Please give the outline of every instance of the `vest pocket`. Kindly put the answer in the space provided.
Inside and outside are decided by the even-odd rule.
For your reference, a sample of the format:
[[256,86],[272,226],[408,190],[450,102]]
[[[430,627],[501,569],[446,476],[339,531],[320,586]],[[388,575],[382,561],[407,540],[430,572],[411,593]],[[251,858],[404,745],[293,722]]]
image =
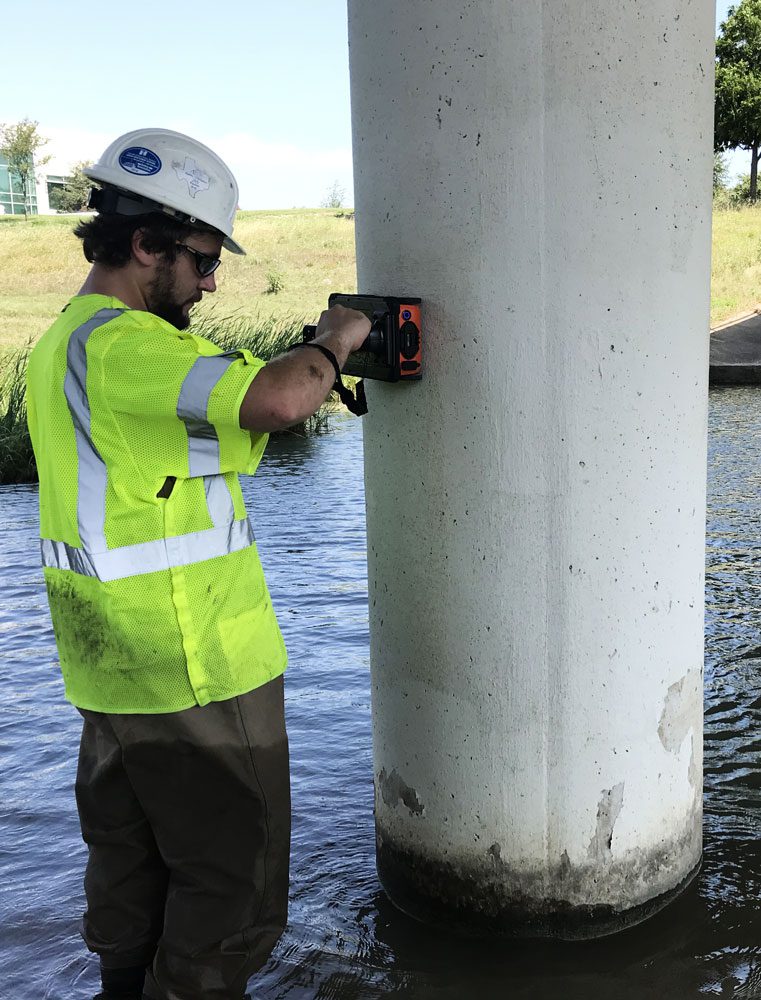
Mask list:
[[220,640],[231,676],[235,679],[240,691],[250,690],[279,675],[285,668],[285,648],[268,593],[262,602],[256,607],[219,621],[218,625]]

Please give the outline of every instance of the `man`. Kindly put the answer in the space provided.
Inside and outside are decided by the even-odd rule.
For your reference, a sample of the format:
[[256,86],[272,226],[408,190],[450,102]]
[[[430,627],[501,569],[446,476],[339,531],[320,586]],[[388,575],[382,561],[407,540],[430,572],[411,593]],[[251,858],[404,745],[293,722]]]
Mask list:
[[119,137],[86,173],[102,187],[93,197],[98,214],[75,229],[92,268],[83,286],[31,353],[28,375],[29,425],[38,465],[43,567],[67,697],[84,716],[76,792],[83,836],[88,845],[83,939],[100,958],[103,997],[125,996],[167,1000],[241,1000],[249,975],[263,964],[286,924],[290,811],[282,678],[286,657],[243,502],[237,473],[254,473],[270,432],[304,420],[325,400],[344,361],[368,336],[370,323],[362,314],[336,306],[321,315],[313,348],[293,351],[266,364],[244,351],[221,354],[214,345],[188,332],[191,309],[214,285],[222,247],[244,253],[231,236],[239,191],[231,172],[212,151],[189,137],[156,128]]

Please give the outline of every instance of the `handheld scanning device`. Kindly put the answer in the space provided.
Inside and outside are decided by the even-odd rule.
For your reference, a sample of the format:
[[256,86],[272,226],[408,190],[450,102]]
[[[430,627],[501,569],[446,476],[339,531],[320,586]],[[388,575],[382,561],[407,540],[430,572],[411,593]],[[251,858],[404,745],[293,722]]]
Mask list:
[[[337,304],[363,312],[372,323],[368,337],[358,350],[350,354],[342,370],[342,374],[387,382],[412,381],[421,380],[422,374],[421,298],[415,297],[382,296],[333,293],[329,297],[329,308]],[[356,384],[356,399],[342,382],[339,373],[334,386],[344,404],[355,414],[362,415],[368,411],[362,381]],[[315,338],[316,326],[308,325],[303,328],[303,343],[308,343]]]

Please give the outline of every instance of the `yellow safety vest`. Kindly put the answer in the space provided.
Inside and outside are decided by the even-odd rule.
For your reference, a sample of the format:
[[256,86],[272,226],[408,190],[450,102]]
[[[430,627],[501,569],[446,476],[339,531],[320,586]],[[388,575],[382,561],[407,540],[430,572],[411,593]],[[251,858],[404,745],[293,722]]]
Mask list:
[[[40,479],[41,550],[52,620],[68,699],[76,706],[101,712],[162,713],[226,699],[252,690],[285,671],[286,657],[236,474],[255,472],[268,438],[239,428],[239,405],[263,362],[244,350],[223,354],[214,344],[104,295],[76,296],[34,348],[28,365],[28,418]],[[168,498],[158,496],[169,476],[177,479]]]

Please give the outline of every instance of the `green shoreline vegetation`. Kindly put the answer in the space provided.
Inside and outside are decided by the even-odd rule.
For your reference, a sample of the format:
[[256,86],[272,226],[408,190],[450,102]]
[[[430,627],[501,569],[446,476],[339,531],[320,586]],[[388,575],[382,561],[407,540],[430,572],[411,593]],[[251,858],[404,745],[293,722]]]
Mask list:
[[[220,295],[209,296],[194,315],[193,330],[226,348],[246,347],[267,361],[300,337],[303,323],[316,321],[331,291],[356,291],[353,212],[330,209],[296,209],[279,211],[240,212],[236,221],[236,237],[250,252],[244,257],[226,254],[218,274]],[[27,430],[24,397],[24,373],[28,351],[84,279],[89,267],[72,232],[75,216],[0,217],[0,471],[0,484],[36,482],[36,473]],[[761,204],[714,208],[711,292],[711,327],[759,309],[761,301]],[[314,433],[327,428],[329,406],[297,432]]]

